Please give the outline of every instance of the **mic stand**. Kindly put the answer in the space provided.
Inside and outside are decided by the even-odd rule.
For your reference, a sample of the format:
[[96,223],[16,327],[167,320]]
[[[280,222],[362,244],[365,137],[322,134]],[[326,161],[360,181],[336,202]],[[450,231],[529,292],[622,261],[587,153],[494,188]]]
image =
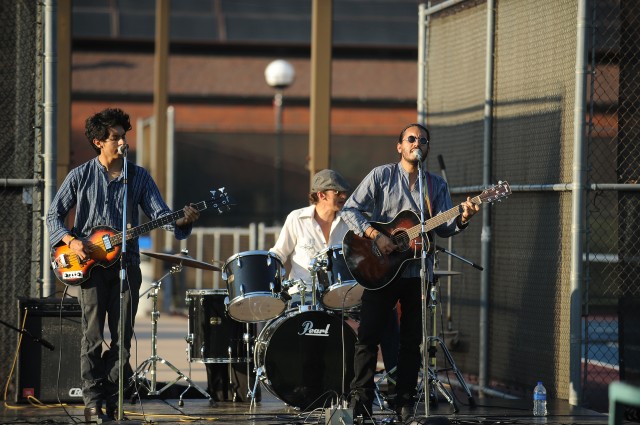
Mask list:
[[[431,317],[433,328],[433,336],[427,337],[431,344],[429,348],[429,355],[433,357],[433,370],[428,370],[434,384],[447,400],[454,407],[454,413],[458,412],[458,408],[454,398],[450,396],[442,385],[437,377],[437,372],[450,370],[454,373],[461,387],[468,398],[469,407],[473,408],[477,406],[474,398],[461,373],[457,367],[443,339],[437,336],[436,318],[435,309],[437,305],[438,289],[437,290],[438,277],[436,274],[430,293],[430,303]],[[439,344],[448,363],[450,368],[437,370],[435,363],[436,343]],[[436,252],[443,252],[464,262],[482,270],[483,268],[470,261],[435,244]]]
[[[428,309],[429,299],[427,291],[427,272],[428,237],[425,225],[425,204],[426,194],[424,184],[425,171],[423,161],[418,158],[418,176],[419,190],[421,202],[419,202],[420,209],[421,231],[421,269],[420,269],[422,309],[422,351],[423,357],[422,361],[424,370],[423,375],[423,386],[425,397],[424,403],[425,407],[425,421],[420,422],[423,424],[432,423],[448,424],[449,420],[444,417],[436,417],[430,418],[429,410],[430,396],[431,391],[429,379],[432,378],[429,368],[429,362],[430,350],[428,345],[432,339],[428,334]],[[438,388],[444,389],[440,384]],[[434,397],[438,397],[437,396],[434,390]]]
[[55,351],[55,346],[43,338],[39,338],[30,333],[27,329],[21,329],[17,328],[2,320],[0,320],[0,324],[2,324],[7,327],[23,335],[29,336],[32,340],[32,341],[41,345],[51,351]]
[[442,252],[463,262],[481,271],[485,269],[481,266],[457,254],[437,245],[435,245],[436,251],[441,252]]
[[[126,246],[127,236],[128,178],[128,172],[127,149],[125,148],[122,153],[123,159],[123,167],[122,172],[123,178],[124,192],[122,201],[123,205],[122,220],[122,232],[121,245],[120,270],[119,274],[120,282],[120,287],[118,333],[118,356],[119,360],[118,367],[118,405],[116,417],[118,422],[124,421],[124,413],[123,409],[124,395],[124,355],[125,319],[124,302],[126,271],[126,262],[125,264],[127,250]],[[130,303],[133,303],[131,291],[129,287]],[[132,424],[131,420],[126,423]]]

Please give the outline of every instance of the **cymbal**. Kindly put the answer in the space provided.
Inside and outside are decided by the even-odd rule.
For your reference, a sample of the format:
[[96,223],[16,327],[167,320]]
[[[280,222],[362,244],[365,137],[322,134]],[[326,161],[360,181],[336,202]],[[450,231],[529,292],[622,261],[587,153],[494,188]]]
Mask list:
[[179,264],[183,266],[197,268],[206,270],[217,271],[221,271],[221,269],[210,264],[195,259],[186,254],[168,254],[151,252],[145,251],[141,251],[142,254],[165,261],[170,263]]
[[461,275],[462,273],[460,272],[448,270],[433,270],[433,274],[436,276],[452,276]]

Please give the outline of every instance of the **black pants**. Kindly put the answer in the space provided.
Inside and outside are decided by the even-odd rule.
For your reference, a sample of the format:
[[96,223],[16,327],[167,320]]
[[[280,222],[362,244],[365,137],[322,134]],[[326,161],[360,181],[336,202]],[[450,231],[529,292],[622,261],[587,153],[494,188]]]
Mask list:
[[[120,266],[117,262],[110,268],[94,267],[91,273],[91,278],[80,287],[79,301],[82,311],[81,370],[83,400],[86,407],[101,407],[103,400],[107,399],[107,404],[113,405],[117,397],[117,387],[119,372],[118,366],[120,337],[118,339],[120,307],[120,281],[119,276]],[[124,350],[125,364],[128,365],[133,325],[133,320],[137,312],[141,273],[138,265],[128,267],[123,297],[125,320],[124,326],[125,332],[122,342]],[[103,353],[104,330],[105,322],[109,327],[112,341],[108,349]],[[124,369],[131,371],[130,367]]]
[[381,340],[384,329],[388,325],[389,313],[399,300],[401,307],[400,334],[400,344],[397,369],[396,405],[401,406],[408,403],[415,396],[417,379],[420,366],[420,344],[422,340],[422,328],[421,291],[419,278],[399,279],[381,289],[373,291],[367,290],[363,292],[358,333],[358,340],[356,344],[354,362],[354,370],[355,376],[351,384],[351,388],[357,401],[370,412],[374,395],[375,386],[374,382],[378,345]]

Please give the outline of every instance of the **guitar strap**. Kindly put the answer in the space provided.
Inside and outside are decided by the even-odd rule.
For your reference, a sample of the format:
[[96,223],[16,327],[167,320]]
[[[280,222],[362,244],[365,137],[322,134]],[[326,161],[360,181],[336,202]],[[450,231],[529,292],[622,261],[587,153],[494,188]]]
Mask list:
[[432,196],[433,191],[432,182],[429,172],[425,172],[425,178],[423,182],[425,186],[426,190],[425,202],[429,213],[429,218],[433,217],[431,196]]

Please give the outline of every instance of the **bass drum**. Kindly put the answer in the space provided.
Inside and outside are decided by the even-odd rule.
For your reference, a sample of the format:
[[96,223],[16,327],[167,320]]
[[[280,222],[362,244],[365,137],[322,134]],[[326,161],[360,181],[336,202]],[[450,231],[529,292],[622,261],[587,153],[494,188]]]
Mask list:
[[[261,382],[270,393],[290,406],[303,410],[307,410],[330,405],[332,400],[348,391],[354,375],[353,367],[356,335],[352,328],[332,312],[322,311],[296,311],[273,320],[266,325],[256,340],[255,355],[255,363],[260,375]],[[342,343],[344,335],[344,347]]]

